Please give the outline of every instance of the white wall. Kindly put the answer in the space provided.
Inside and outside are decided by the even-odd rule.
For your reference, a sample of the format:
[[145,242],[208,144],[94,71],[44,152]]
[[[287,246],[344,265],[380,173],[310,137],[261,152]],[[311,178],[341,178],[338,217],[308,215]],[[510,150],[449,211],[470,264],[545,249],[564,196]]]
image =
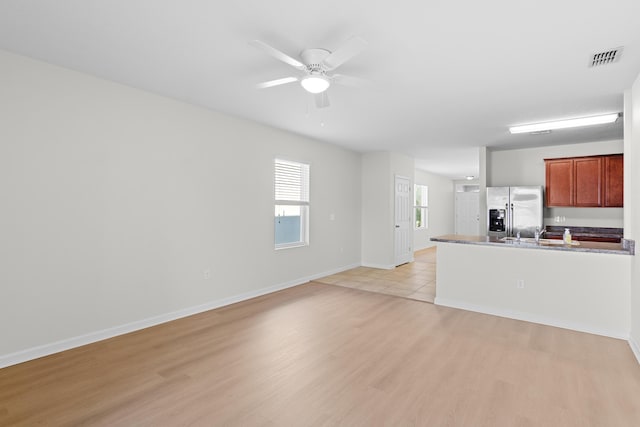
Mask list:
[[[630,187],[625,195],[632,194],[633,198],[627,199],[630,204],[630,233],[627,237],[636,241],[636,250],[639,251],[640,247],[640,151],[640,97],[640,74],[636,79],[631,90],[625,94],[626,100],[625,107],[630,107],[630,111],[625,109],[625,118],[631,122],[626,126],[630,131],[625,136],[625,157],[628,156],[631,164],[630,172]],[[640,253],[633,258],[631,270],[631,295],[630,299],[631,311],[631,335],[630,342],[640,363]]]
[[361,196],[362,204],[362,230],[361,234],[362,260],[363,265],[382,268],[393,268],[394,249],[393,228],[393,213],[390,207],[390,195],[393,190],[393,182],[389,179],[390,173],[390,157],[388,152],[374,152],[362,154],[362,192]]
[[[78,73],[0,51],[0,192],[3,204],[0,213],[0,281],[3,290],[0,299],[0,363],[4,354],[27,354],[32,348],[84,336],[89,342],[96,333],[178,311],[254,294],[360,264],[361,155],[349,151]],[[273,245],[273,158],[279,156],[311,163],[310,247],[275,251]],[[212,279],[204,280],[203,270],[212,270]]]
[[488,231],[488,212],[486,200],[486,195],[487,193],[486,188],[491,185],[488,181],[488,177],[491,166],[491,151],[485,146],[479,148],[479,188],[480,216],[479,220],[480,224],[480,235],[487,235]]
[[[545,169],[544,158],[551,158],[571,157],[620,153],[624,152],[624,142],[620,140],[601,142],[573,144],[557,146],[513,150],[489,151],[490,166],[487,170],[487,176],[488,186],[526,185],[545,185]],[[545,225],[605,227],[612,227],[623,228],[623,208],[545,208]],[[565,223],[555,223],[555,216],[563,216],[567,219]]]
[[414,232],[414,249],[419,250],[436,245],[428,239],[432,237],[454,233],[455,216],[454,207],[454,183],[451,179],[420,170],[415,170],[415,184],[425,185],[428,186],[428,229],[416,229]]
[[[400,175],[408,178],[413,182],[415,170],[415,161],[413,158],[403,154],[397,153],[389,153],[390,161],[391,175],[391,179],[394,183],[394,175]],[[391,201],[391,206],[394,206],[394,198]]]
[[[476,245],[472,244],[438,243],[437,287],[436,304],[465,309],[625,339],[629,337],[630,317],[629,301],[630,279],[629,271],[633,256],[624,255]],[[517,288],[517,280],[524,280],[524,288]]]

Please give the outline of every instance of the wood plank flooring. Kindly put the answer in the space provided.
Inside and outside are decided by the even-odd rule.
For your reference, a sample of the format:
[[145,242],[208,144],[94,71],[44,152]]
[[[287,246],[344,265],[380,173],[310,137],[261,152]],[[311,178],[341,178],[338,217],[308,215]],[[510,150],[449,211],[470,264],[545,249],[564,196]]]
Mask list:
[[0,426],[64,425],[119,426],[198,425],[261,426],[366,426],[389,425],[412,426],[638,426],[640,418],[640,368],[625,341],[448,308],[407,299],[315,282],[0,370]]
[[414,252],[414,262],[409,263],[399,266],[392,270],[388,270],[364,267],[359,267],[316,280],[320,282],[391,295],[433,303],[435,298],[436,288],[436,246]]

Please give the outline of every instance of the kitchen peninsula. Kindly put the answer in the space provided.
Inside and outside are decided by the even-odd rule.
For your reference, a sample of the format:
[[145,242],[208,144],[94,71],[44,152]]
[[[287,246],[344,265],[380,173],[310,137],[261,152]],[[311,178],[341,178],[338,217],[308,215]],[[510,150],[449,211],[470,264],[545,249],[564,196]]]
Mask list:
[[435,304],[442,305],[618,338],[628,339],[630,328],[630,276],[634,242],[625,240],[621,243],[595,242],[581,241],[574,245],[566,245],[544,239],[540,242],[530,239],[514,240],[483,236],[446,235],[432,238],[437,244],[436,295]]
[[548,239],[541,239],[537,242],[534,238],[524,238],[520,239],[504,237],[456,235],[445,235],[430,239],[436,242],[444,242],[466,244],[485,245],[520,248],[582,252],[603,253],[607,253],[625,255],[633,255],[635,251],[635,245],[633,241],[625,240],[619,243],[592,241],[574,241],[571,245],[564,244],[562,240]]

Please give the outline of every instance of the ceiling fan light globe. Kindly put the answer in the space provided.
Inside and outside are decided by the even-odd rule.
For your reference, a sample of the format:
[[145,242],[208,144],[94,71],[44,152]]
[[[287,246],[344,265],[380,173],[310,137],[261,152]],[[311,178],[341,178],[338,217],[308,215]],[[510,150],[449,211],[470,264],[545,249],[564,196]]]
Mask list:
[[314,94],[321,93],[328,89],[330,85],[329,80],[323,76],[312,75],[306,77],[301,80],[301,84],[303,88],[309,92]]

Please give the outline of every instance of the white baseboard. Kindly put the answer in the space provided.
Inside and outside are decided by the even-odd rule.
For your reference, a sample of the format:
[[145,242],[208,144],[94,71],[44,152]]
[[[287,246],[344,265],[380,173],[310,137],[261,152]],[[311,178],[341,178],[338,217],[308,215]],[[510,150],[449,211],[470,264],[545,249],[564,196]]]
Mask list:
[[314,280],[327,276],[335,274],[352,269],[362,266],[358,263],[354,263],[339,268],[312,275],[305,278],[307,282],[310,281]]
[[364,262],[360,265],[363,267],[373,268],[380,269],[391,270],[395,268],[395,266],[393,265],[380,264],[370,263],[366,263]]
[[640,364],[640,347],[637,342],[636,343],[632,336],[629,339],[629,344],[631,348],[631,349],[635,356],[639,364]]
[[289,288],[303,284],[313,280],[357,267],[360,265],[356,263],[309,276],[293,280],[273,286],[267,287],[198,305],[121,325],[58,341],[0,356],[0,368],[6,367],[78,347],[164,323],[239,302]]
[[443,298],[436,296],[434,304],[454,308],[507,318],[535,323],[567,329],[582,332],[614,338],[626,340],[630,340],[629,331],[619,330],[610,330],[604,329],[569,321],[545,317],[529,313],[478,305],[461,301]]
[[436,242],[430,242],[427,244],[422,246],[416,247],[414,247],[414,252],[417,252],[426,249],[431,248],[436,246]]

